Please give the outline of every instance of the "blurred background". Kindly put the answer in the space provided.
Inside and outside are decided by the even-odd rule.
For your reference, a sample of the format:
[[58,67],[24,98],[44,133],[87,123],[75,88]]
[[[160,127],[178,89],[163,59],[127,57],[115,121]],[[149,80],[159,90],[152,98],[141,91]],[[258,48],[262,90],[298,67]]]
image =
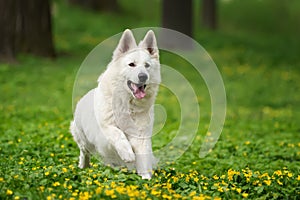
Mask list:
[[[58,119],[67,125],[72,116],[72,90],[77,71],[85,58],[92,49],[104,40],[129,28],[148,27],[164,27],[174,29],[191,36],[203,46],[215,62],[223,78],[227,95],[227,119],[223,133],[236,134],[236,138],[240,137],[240,133],[236,128],[240,126],[241,130],[251,135],[256,131],[260,133],[264,125],[261,123],[265,115],[269,116],[264,124],[270,123],[266,129],[267,134],[275,130],[286,130],[277,124],[293,129],[291,137],[299,137],[299,133],[300,101],[300,1],[296,0],[144,0],[12,0],[0,0],[0,73],[2,113],[6,113],[2,118],[4,130],[9,129],[11,123],[17,121],[21,124],[26,120],[49,122],[57,123]],[[201,116],[202,122],[200,126],[201,134],[205,134],[210,120],[210,96],[202,77],[197,75],[188,62],[183,59],[168,52],[161,51],[161,63],[174,67],[187,78],[196,91],[201,109]],[[168,127],[166,132],[170,133],[178,124],[180,109],[173,109],[178,104],[175,96],[172,104],[170,94],[162,89],[157,101],[168,108]]]
[[[40,56],[53,57],[59,57],[61,53],[71,53],[90,49],[104,39],[127,28],[148,27],[154,26],[174,29],[193,37],[205,45],[222,45],[232,37],[237,37],[236,41],[243,40],[248,40],[248,45],[255,38],[261,41],[261,48],[267,47],[262,38],[267,37],[277,38],[277,42],[281,43],[299,40],[300,26],[300,2],[296,0],[188,0],[154,0],[150,1],[138,0],[49,0],[42,1],[36,0],[13,0],[9,1],[1,0],[0,5],[1,18],[0,23],[0,57],[2,61],[15,61],[19,54],[28,53]],[[279,51],[285,53],[284,49],[272,49],[276,55]],[[213,34],[219,34],[216,42]]]

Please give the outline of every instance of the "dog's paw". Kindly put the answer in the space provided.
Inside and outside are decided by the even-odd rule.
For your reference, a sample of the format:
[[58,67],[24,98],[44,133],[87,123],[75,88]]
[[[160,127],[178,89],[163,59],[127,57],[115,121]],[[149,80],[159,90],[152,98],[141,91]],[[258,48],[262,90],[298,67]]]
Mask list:
[[145,179],[150,180],[152,176],[152,173],[137,173],[143,178],[141,179]]
[[127,163],[134,162],[135,160],[135,155],[133,151],[131,146],[127,140],[126,142],[123,140],[117,143],[115,148],[116,148],[118,154],[123,161]]

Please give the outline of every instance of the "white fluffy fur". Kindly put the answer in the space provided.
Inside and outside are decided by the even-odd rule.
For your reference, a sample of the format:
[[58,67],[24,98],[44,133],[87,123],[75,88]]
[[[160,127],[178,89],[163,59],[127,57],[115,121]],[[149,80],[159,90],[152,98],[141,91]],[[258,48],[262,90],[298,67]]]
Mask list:
[[[71,132],[80,149],[79,168],[89,167],[90,154],[95,153],[100,154],[105,164],[113,166],[125,166],[131,169],[136,169],[139,175],[146,179],[150,179],[155,162],[152,150],[152,145],[151,140],[153,123],[154,119],[153,106],[161,78],[160,71],[159,54],[154,33],[150,30],[146,35],[142,42],[137,46],[134,38],[130,30],[125,30],[113,55],[113,57],[106,70],[98,79],[98,87],[90,91],[78,102],[74,116],[74,120],[71,123]],[[129,80],[135,83],[139,82],[138,73],[143,73],[147,75],[146,86],[145,90],[146,96],[141,99],[137,99],[127,85],[127,81]],[[133,62],[135,63],[135,68],[128,65]],[[147,62],[151,67],[144,66]]]

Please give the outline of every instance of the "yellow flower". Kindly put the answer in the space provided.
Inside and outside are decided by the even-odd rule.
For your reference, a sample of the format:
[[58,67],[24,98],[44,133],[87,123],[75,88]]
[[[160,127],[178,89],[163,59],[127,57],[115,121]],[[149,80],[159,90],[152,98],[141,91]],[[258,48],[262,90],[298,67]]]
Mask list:
[[147,195],[145,191],[142,191],[140,195],[141,200],[142,199],[146,199]]
[[278,170],[273,173],[277,175],[277,176],[281,176],[282,175],[282,171],[280,170]]
[[92,181],[98,186],[100,186],[101,185],[99,181],[97,180]]
[[0,182],[3,182],[4,180],[4,178],[0,177]]
[[283,185],[282,181],[281,183],[280,180],[277,180],[277,182],[279,185]]
[[288,171],[287,176],[291,178],[293,175],[290,171],[289,173]]
[[239,193],[241,193],[242,189],[241,191],[241,188],[236,188],[236,191]]
[[40,186],[39,188],[43,193],[45,188],[44,186]]
[[100,194],[102,191],[102,187],[98,187],[96,190],[96,194]]
[[172,189],[172,184],[168,183],[167,183],[165,187],[166,188],[169,190]]
[[185,181],[188,182],[189,182],[190,178],[189,176],[186,176]]
[[265,182],[267,186],[268,184],[268,186],[271,185],[271,180],[264,180],[264,184]]
[[253,182],[253,185],[258,185],[259,184],[259,180],[257,180]]
[[111,188],[115,188],[116,186],[116,184],[113,180],[110,185],[111,185]]
[[63,173],[69,172],[68,171],[68,169],[66,168],[62,168]]
[[215,176],[214,174],[213,179],[218,180],[219,178],[216,174]]
[[221,183],[214,183],[213,186],[218,187],[219,187],[219,184]]
[[73,192],[72,195],[72,196],[76,197],[74,196],[78,196],[78,193],[77,192]]
[[233,179],[233,176],[236,175],[240,175],[240,172],[230,169],[227,171],[228,179],[230,181],[234,180]]
[[92,181],[86,181],[86,185],[92,185]]
[[114,190],[105,190],[105,194],[106,196],[110,196],[111,198],[115,198],[118,197],[114,194]]
[[269,173],[265,173],[263,174],[258,178],[262,178],[265,177],[270,178],[268,174]]
[[164,194],[161,196],[165,199],[172,199],[172,197],[166,194]]
[[21,198],[19,196],[15,196],[14,198],[15,200],[19,200]]
[[246,141],[245,144],[248,145],[252,142],[249,141]]
[[297,180],[300,181],[300,175],[298,175]]
[[69,167],[72,171],[75,167],[73,165],[69,165]]
[[124,194],[128,191],[125,190],[127,189],[123,187],[116,187],[115,191],[116,189],[116,193],[117,192],[120,194]]
[[245,193],[242,193],[243,198],[247,198],[249,194],[244,192]]
[[179,194],[176,193],[172,196],[177,199],[179,199],[183,197]]
[[8,189],[7,188],[6,195],[12,195],[13,193],[13,191],[12,191]]
[[178,182],[179,178],[175,176],[172,176],[172,178],[174,182],[174,183]]
[[45,176],[47,176],[51,173],[47,171],[46,173],[45,171]]
[[55,187],[60,186],[60,183],[58,182],[54,182],[53,185]]
[[151,190],[151,195],[158,196],[160,196],[161,192],[162,191],[157,191],[154,189]]
[[79,196],[79,200],[88,200],[90,197],[89,192],[81,192]]
[[218,187],[217,191],[218,190],[220,192],[224,192],[223,188],[222,187]]
[[295,145],[293,144],[288,144],[288,147],[294,148]]
[[196,195],[196,191],[192,191],[189,195],[191,197]]

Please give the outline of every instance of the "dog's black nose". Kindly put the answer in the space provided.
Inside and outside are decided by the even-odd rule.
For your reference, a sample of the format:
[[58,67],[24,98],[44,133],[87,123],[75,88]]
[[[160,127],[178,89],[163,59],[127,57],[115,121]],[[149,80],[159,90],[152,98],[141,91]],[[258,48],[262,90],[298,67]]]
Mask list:
[[138,74],[138,77],[140,82],[144,82],[148,79],[148,75],[144,73],[142,73],[142,72]]

